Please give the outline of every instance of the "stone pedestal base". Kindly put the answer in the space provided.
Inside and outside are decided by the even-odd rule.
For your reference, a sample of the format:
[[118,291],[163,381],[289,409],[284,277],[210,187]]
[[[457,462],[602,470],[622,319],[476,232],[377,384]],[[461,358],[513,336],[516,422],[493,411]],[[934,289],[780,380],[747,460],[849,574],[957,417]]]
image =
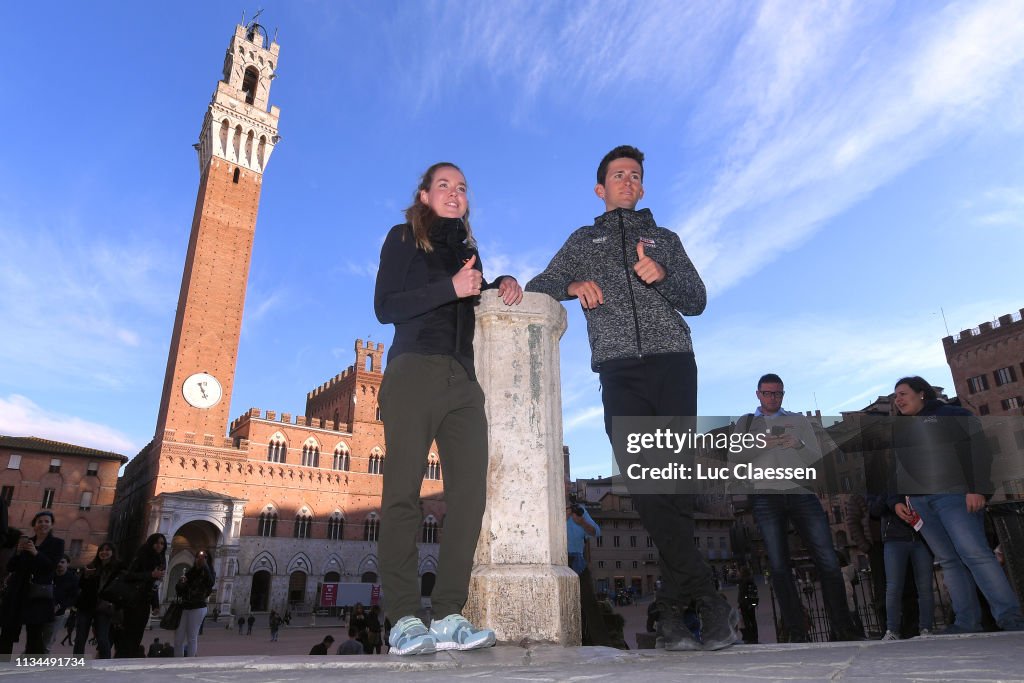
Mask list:
[[580,646],[581,640],[579,578],[569,567],[545,564],[541,565],[501,565],[479,566],[474,569],[470,584],[469,599],[463,612],[472,623],[487,626],[495,631],[499,642],[518,643],[525,640],[555,643],[565,646]]

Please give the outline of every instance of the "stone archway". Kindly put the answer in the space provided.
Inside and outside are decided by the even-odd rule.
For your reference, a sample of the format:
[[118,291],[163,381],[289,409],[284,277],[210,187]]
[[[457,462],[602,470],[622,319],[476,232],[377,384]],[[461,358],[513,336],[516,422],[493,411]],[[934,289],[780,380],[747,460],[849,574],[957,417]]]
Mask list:
[[[216,572],[218,565],[218,549],[221,545],[222,533],[214,524],[206,520],[193,520],[179,527],[169,539],[167,578],[162,584],[166,594],[162,596],[164,600],[172,600],[175,596],[174,587],[180,578],[194,562],[196,554],[200,551],[207,552],[212,566]],[[211,597],[212,602],[217,602],[216,595]]]
[[298,606],[305,603],[305,595],[308,576],[305,572],[296,570],[292,572],[289,577],[288,600],[288,607],[294,605]]
[[271,575],[269,571],[263,570],[259,570],[253,574],[249,602],[250,612],[264,612],[268,610],[269,606],[271,590]]

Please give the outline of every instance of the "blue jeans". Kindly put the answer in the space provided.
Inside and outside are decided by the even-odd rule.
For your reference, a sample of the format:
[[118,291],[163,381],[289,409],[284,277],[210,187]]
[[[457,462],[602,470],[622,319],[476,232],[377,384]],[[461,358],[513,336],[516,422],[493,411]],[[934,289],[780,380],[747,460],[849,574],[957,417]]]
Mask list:
[[97,645],[97,659],[109,659],[111,655],[110,624],[111,616],[93,611],[79,610],[77,616],[75,641],[72,652],[77,655],[83,655],[90,633],[90,629],[95,630]]
[[824,601],[833,633],[842,636],[852,634],[856,629],[851,620],[846,600],[844,584],[826,515],[816,496],[812,494],[753,494],[751,499],[754,518],[761,532],[771,569],[772,587],[779,602],[784,627],[794,640],[806,639],[807,631],[803,607],[791,574],[791,561],[788,537],[789,522],[793,524],[818,570]]
[[883,548],[886,583],[886,629],[899,635],[902,621],[902,599],[908,562],[912,564],[918,597],[919,613],[919,629],[933,630],[934,600],[932,587],[933,569],[933,556],[923,541],[916,539],[905,541],[886,541]]
[[1024,623],[1019,602],[985,537],[983,511],[973,513],[967,512],[965,494],[934,494],[910,497],[911,504],[925,524],[920,531],[943,569],[944,580],[955,614],[955,626],[966,631],[981,631],[980,610],[974,584],[979,588],[989,603],[994,618],[1001,628],[1019,628]]

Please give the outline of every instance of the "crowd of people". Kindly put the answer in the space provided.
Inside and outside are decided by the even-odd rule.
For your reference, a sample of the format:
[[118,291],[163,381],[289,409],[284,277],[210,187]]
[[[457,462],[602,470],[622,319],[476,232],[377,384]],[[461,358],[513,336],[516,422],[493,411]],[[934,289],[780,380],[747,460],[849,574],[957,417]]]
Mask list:
[[[53,535],[54,513],[43,509],[31,519],[32,534],[22,533],[15,528],[3,528],[0,538],[13,553],[0,575],[0,657],[9,658],[13,653],[15,643],[24,642],[19,654],[41,656],[49,654],[57,641],[58,634],[66,632],[60,642],[71,646],[73,655],[84,655],[88,645],[93,644],[97,659],[146,657],[142,640],[151,618],[160,615],[159,590],[166,573],[167,541],[163,534],[151,534],[128,561],[119,560],[115,546],[108,542],[101,543],[94,557],[79,570],[71,569],[71,559],[64,551],[64,540]],[[186,571],[175,589],[182,616],[175,633],[176,656],[198,656],[198,634],[215,581],[206,550],[195,554],[195,564]],[[2,502],[3,523],[6,527],[6,502]]]

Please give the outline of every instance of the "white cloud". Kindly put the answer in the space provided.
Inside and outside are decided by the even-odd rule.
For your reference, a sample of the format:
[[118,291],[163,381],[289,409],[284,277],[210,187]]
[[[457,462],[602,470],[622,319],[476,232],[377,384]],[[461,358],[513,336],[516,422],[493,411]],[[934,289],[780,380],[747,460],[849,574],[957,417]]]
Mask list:
[[724,155],[703,203],[681,210],[677,224],[694,261],[700,266],[711,291],[720,292],[769,264],[756,236],[770,230],[774,255],[794,248],[834,216],[938,148],[954,134],[988,124],[989,112],[1014,95],[1015,85],[1024,75],[1024,3],[995,0],[988,2],[956,3],[892,32],[874,24],[872,13],[886,15],[885,7],[862,4],[806,6],[795,12],[768,5],[743,37],[717,89],[709,94],[695,120],[704,126],[704,135],[723,134],[725,125],[739,129],[736,140]]
[[354,275],[358,277],[366,277],[375,280],[379,266],[379,262],[373,262],[357,263],[349,261],[343,265],[344,270],[347,274]]
[[965,203],[965,210],[972,214],[973,220],[976,224],[986,226],[1003,226],[1024,227],[1024,188],[1016,187],[996,187],[986,192],[978,199]]
[[81,233],[74,218],[41,214],[28,219],[10,215],[0,215],[0,292],[0,317],[14,333],[0,336],[0,362],[8,368],[2,380],[16,387],[31,382],[35,386],[52,381],[100,382],[106,386],[125,386],[137,380],[129,368],[142,362],[142,357],[166,345],[166,310],[173,310],[173,293],[168,283],[173,277],[157,244],[112,242]]
[[563,429],[566,432],[582,427],[589,427],[603,425],[604,410],[602,405],[595,406],[589,406],[572,414],[564,416]]
[[5,397],[0,397],[0,432],[12,436],[32,436],[115,452],[131,456],[139,450],[127,435],[109,426],[85,420],[77,417],[50,412],[23,395],[12,394]]

